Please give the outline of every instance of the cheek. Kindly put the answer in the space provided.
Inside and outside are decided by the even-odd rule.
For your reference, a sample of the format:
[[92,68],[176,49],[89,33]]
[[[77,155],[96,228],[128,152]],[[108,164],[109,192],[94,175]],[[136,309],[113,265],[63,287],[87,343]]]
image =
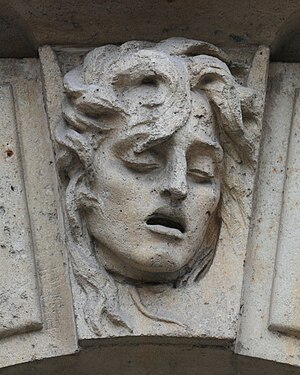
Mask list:
[[219,203],[221,195],[221,185],[219,180],[216,180],[213,185],[210,191],[210,193],[208,193],[208,203],[211,207],[211,208],[212,213],[217,207]]
[[109,201],[116,202],[119,200],[124,199],[124,196],[128,195],[130,198],[131,192],[130,185],[128,179],[126,175],[120,173],[117,168],[113,165],[108,165],[96,174],[97,175],[92,187],[94,191],[96,191],[105,201]]
[[216,181],[212,184],[208,184],[198,185],[198,186],[194,191],[193,198],[195,202],[198,202],[198,206],[209,207],[213,210],[216,208],[219,202],[220,198],[220,181]]
[[201,186],[197,186],[189,201],[189,207],[187,207],[188,212],[191,219],[197,222],[197,227],[204,225],[208,222],[210,217],[214,212],[218,206],[220,199],[220,186],[219,182],[214,183],[216,184],[205,186],[206,185]]
[[145,209],[151,205],[152,198],[150,193],[151,187],[143,181],[141,177],[137,176],[133,176],[128,172],[120,171],[117,169],[110,169],[97,178],[93,186],[94,191],[96,191],[102,202],[103,212],[107,218],[120,221],[123,220],[130,221],[136,217],[145,216]]

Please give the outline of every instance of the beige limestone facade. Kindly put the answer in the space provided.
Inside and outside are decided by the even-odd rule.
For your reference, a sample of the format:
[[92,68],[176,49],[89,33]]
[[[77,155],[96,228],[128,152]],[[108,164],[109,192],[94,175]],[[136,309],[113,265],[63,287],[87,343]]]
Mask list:
[[0,374],[132,375],[139,374],[205,374],[209,375],[300,374],[300,166],[300,5],[298,1],[205,1],[200,0],[128,1],[27,1],[0,2],[0,359]]

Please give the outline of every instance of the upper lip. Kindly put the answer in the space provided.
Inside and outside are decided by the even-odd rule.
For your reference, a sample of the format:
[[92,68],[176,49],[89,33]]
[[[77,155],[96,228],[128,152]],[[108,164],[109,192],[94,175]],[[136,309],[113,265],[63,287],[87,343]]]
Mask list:
[[152,226],[158,225],[167,228],[174,231],[174,230],[178,231],[182,234],[184,234],[186,230],[186,220],[181,210],[176,209],[168,206],[164,206],[156,210],[150,215],[147,217],[146,222],[147,225]]

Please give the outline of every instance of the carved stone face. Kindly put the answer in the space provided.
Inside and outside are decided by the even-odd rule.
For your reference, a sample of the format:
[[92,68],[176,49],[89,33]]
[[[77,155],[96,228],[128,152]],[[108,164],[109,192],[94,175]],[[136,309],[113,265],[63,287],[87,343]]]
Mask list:
[[[143,321],[137,317],[134,306],[147,318],[179,324],[158,311],[148,311],[154,302],[156,288],[142,287],[143,282],[183,286],[194,282],[204,275],[213,261],[216,251],[221,250],[221,259],[227,249],[229,261],[238,258],[246,236],[249,207],[250,181],[254,174],[259,131],[255,97],[252,90],[237,83],[229,68],[230,59],[218,48],[205,42],[177,38],[155,43],[129,41],[120,46],[108,45],[94,49],[86,55],[81,65],[69,71],[64,77],[65,97],[62,107],[63,121],[58,123],[55,136],[58,143],[58,168],[65,191],[65,208],[69,226],[68,237],[70,256],[76,281],[86,295],[86,302],[80,297],[78,312],[82,313],[89,328],[98,336],[110,334],[111,325],[126,328],[131,332]],[[178,289],[175,294],[164,285],[166,301],[169,310],[171,298],[180,303],[185,292]],[[212,273],[215,280],[223,263],[218,262]]]
[[101,209],[86,210],[85,215],[89,233],[94,240],[96,255],[100,263],[111,272],[129,278],[142,281],[168,281],[174,279],[183,273],[185,266],[191,265],[201,248],[209,223],[216,211],[220,197],[220,164],[222,160],[222,150],[216,137],[214,119],[210,106],[202,93],[193,92],[192,97],[192,108],[191,113],[185,125],[166,139],[154,143],[141,152],[135,152],[133,147],[138,141],[138,136],[132,137],[124,128],[114,130],[102,143],[96,152],[94,160],[96,175],[91,187],[92,192],[101,203]]

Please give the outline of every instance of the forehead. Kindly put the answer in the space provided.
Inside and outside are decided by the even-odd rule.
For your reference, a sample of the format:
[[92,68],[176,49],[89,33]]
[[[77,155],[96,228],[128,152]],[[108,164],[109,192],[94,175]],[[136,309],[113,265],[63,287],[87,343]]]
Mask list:
[[[166,136],[164,129],[154,129],[152,121],[147,122],[148,118],[137,126],[133,125],[136,119],[134,118],[124,127],[119,128],[117,134],[110,140],[114,143],[120,141],[130,144],[134,149],[138,153],[164,142],[171,143],[175,146],[186,150],[193,145],[199,150],[207,147],[214,151],[222,153],[222,149],[219,143],[215,118],[210,104],[204,92],[193,90],[189,98],[189,105],[190,109],[186,120],[181,123],[179,129],[175,129]],[[174,107],[174,118],[170,117],[169,114],[161,113],[159,120],[160,127],[171,126],[176,116],[178,108]],[[152,140],[143,145],[144,140],[149,137]]]

